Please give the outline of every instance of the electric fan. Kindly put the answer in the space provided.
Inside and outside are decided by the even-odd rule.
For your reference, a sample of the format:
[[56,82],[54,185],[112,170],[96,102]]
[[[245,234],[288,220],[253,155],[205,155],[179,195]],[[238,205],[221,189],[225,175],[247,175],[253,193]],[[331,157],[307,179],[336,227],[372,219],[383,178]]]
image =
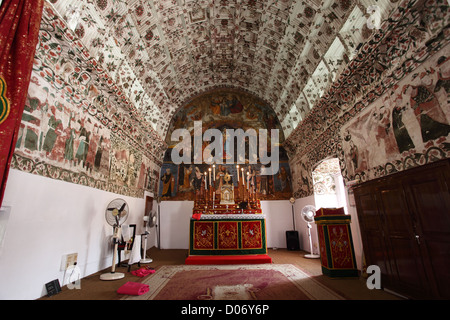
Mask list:
[[146,258],[147,244],[147,238],[150,233],[147,228],[151,228],[155,226],[157,220],[156,213],[157,212],[153,211],[148,215],[144,216],[144,223],[145,231],[143,235],[144,238],[143,259],[140,260],[140,263],[146,264],[151,262],[154,261],[150,258]]
[[129,210],[127,203],[122,199],[115,199],[109,203],[105,211],[105,216],[106,220],[109,225],[113,226],[113,241],[114,245],[113,258],[111,272],[103,274],[100,277],[101,280],[115,280],[123,278],[125,273],[115,272],[116,260],[118,249],[118,242],[120,241],[121,233],[121,226],[126,220],[128,218]]
[[304,257],[306,258],[310,258],[314,259],[316,258],[320,258],[320,255],[317,255],[313,253],[312,241],[311,236],[311,228],[312,228],[311,224],[314,220],[314,218],[316,210],[314,206],[310,205],[306,205],[301,211],[301,215],[304,221],[307,222],[308,233],[310,245],[310,254],[305,254]]

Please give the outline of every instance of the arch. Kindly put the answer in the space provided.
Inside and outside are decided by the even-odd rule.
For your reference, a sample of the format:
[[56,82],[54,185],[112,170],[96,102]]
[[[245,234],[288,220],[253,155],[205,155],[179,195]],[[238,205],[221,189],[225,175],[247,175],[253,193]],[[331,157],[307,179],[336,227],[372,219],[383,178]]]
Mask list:
[[340,162],[337,157],[327,157],[315,166],[312,169],[312,175],[314,196],[317,209],[322,207],[326,208],[343,207],[347,214],[347,208],[345,190],[341,169]]
[[[268,103],[246,91],[233,88],[217,88],[196,96],[177,110],[171,120],[165,139],[167,146],[161,171],[161,177],[165,177],[165,180],[160,182],[160,195],[165,200],[186,200],[193,199],[194,189],[201,187],[200,182],[196,175],[200,176],[210,168],[210,164],[205,163],[204,152],[205,148],[213,142],[203,142],[205,130],[214,129],[218,130],[225,136],[228,129],[236,130],[241,129],[246,133],[252,129],[258,134],[258,147],[262,142],[266,144],[268,153],[272,152],[271,130],[278,129],[279,136],[277,141],[279,165],[273,175],[261,175],[264,161],[258,157],[255,164],[251,162],[249,146],[245,147],[245,161],[241,163],[236,154],[237,149],[235,140],[234,155],[227,154],[227,138],[223,139],[223,163],[218,165],[229,171],[236,184],[238,179],[238,173],[243,168],[257,172],[256,183],[261,200],[272,200],[289,199],[292,195],[292,180],[288,156],[282,145],[285,139],[281,124],[276,114]],[[178,136],[171,136],[176,129],[187,129],[191,137],[191,154],[190,163],[175,163],[172,158],[172,151],[177,144],[181,142]],[[198,122],[201,122],[202,144],[202,149],[198,150],[194,143],[194,131],[199,129]],[[262,141],[259,132],[262,128],[267,130],[268,141]],[[162,194],[161,190],[168,186],[169,181],[174,184],[170,193]],[[203,161],[198,160],[199,151],[203,156]],[[242,164],[238,172],[237,170],[236,164]],[[229,163],[228,159],[231,155],[232,159]]]

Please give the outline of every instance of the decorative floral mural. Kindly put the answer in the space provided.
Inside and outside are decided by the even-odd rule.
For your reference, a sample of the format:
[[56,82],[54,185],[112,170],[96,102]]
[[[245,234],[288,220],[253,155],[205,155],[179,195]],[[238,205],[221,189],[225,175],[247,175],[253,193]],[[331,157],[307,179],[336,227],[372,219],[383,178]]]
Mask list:
[[[312,171],[314,164],[329,156],[338,157],[344,178],[366,180],[440,159],[449,157],[448,104],[443,95],[448,94],[448,38],[449,8],[446,0],[429,0],[377,1],[382,19],[380,29],[368,27],[366,9],[372,2],[364,0],[353,1],[307,2],[298,0],[241,2],[192,0],[181,1],[98,1],[48,0],[45,5],[31,83],[12,166],[21,170],[119,193],[141,196],[144,189],[155,190],[170,163],[164,160],[164,153],[171,142],[166,138],[173,128],[180,127],[185,119],[193,120],[205,116],[204,121],[217,128],[257,126],[249,120],[260,121],[259,128],[282,128],[291,188],[296,198],[313,194]],[[173,180],[172,197],[182,197],[179,180]],[[176,179],[185,178],[176,167],[171,170]],[[266,185],[280,186],[275,178]],[[375,129],[370,132],[362,123]],[[204,94],[215,91],[217,96]]]
[[287,136],[313,107],[315,103],[354,56],[360,42],[369,38],[376,31],[366,26],[368,6],[375,5],[382,19],[387,19],[391,11],[400,4],[399,0],[344,0],[322,1],[287,0],[234,1],[228,0],[130,0],[126,1],[110,0],[75,1],[71,0],[48,0],[52,7],[74,30],[75,35],[92,57],[97,57],[98,65],[109,72],[117,85],[133,102],[144,117],[162,137],[168,132],[171,118],[185,101],[216,88],[235,88],[248,91],[270,103],[280,121]]

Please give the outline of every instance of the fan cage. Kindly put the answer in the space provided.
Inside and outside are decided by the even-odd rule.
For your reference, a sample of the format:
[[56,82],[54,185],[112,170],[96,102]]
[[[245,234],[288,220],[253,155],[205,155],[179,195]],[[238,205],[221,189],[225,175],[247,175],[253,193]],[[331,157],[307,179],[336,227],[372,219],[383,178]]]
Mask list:
[[304,221],[308,223],[312,223],[314,220],[314,218],[316,210],[314,206],[308,205],[302,209],[301,214]]
[[[108,205],[105,211],[105,218],[108,224],[112,226],[121,225],[125,222],[129,214],[129,209],[128,205],[125,200],[121,199],[113,199]],[[121,214],[117,220],[115,215],[114,217],[113,210],[116,209],[120,209],[125,203],[125,206]]]

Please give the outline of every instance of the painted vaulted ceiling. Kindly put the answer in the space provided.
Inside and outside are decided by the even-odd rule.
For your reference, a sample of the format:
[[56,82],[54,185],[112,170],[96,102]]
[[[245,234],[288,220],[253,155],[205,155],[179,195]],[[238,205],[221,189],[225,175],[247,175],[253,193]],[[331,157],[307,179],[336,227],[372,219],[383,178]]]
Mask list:
[[249,92],[269,103],[281,122],[286,138],[295,129],[356,54],[359,44],[370,38],[372,31],[367,19],[374,13],[370,6],[375,5],[382,21],[396,8],[397,0],[178,0],[47,0],[97,62],[109,75],[135,108],[163,140],[166,135],[170,121],[176,110],[201,93],[218,88],[234,88]]

